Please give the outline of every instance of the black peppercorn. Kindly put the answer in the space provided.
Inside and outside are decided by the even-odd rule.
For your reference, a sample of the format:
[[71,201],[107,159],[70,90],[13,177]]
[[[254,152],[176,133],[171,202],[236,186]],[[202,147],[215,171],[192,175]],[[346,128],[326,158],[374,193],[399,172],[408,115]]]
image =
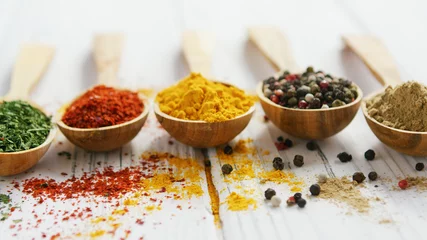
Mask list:
[[370,150],[367,150],[364,154],[365,159],[368,160],[373,160],[375,157],[375,153],[372,149],[368,149]]
[[370,172],[368,175],[368,177],[371,181],[375,181],[376,180],[378,176],[376,172],[372,171],[374,172]]
[[297,201],[302,198],[302,194],[300,193],[295,193],[294,196],[295,201]]
[[357,172],[353,174],[353,181],[356,181],[357,183],[361,183],[366,179],[365,175],[361,172]]
[[343,153],[339,153],[337,156],[341,162],[348,162],[352,160],[352,155],[349,154],[345,152],[341,152]]
[[229,174],[233,171],[233,167],[229,164],[224,164],[221,169],[222,169],[223,174]]
[[277,157],[275,157],[273,161],[273,167],[277,170],[283,170],[284,168],[284,163],[282,159],[283,158]]
[[306,204],[306,200],[302,198],[296,201],[297,205],[301,208],[304,208]]
[[421,163],[417,163],[415,167],[416,170],[418,171],[422,171],[424,168],[424,163],[419,162]]
[[278,142],[283,142],[284,140],[285,139],[281,136],[280,135],[277,139]]
[[295,155],[293,162],[295,166],[300,167],[304,165],[304,157],[301,155]]
[[230,155],[233,153],[233,150],[231,146],[227,145],[228,146],[225,146],[223,151],[224,151],[225,154]]
[[289,139],[285,139],[284,144],[285,142],[285,145],[289,148],[293,146],[293,141]]
[[274,189],[268,188],[265,192],[264,194],[266,199],[269,200],[271,200],[272,197],[276,195],[276,193]]
[[321,190],[320,186],[317,184],[313,184],[312,186],[311,184],[309,191],[310,189],[310,193],[314,196],[316,196],[320,194],[320,190]]
[[308,150],[313,151],[317,149],[317,144],[313,141],[309,141],[306,145],[306,147]]

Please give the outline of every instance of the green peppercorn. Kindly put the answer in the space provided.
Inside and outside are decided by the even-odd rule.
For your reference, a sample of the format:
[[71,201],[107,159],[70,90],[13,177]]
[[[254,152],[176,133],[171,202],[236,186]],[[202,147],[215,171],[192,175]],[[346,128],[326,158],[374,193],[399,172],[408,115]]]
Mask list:
[[320,92],[321,89],[320,88],[315,82],[310,88],[310,91],[313,95]]
[[306,72],[309,73],[314,73],[314,68],[312,66],[308,66],[310,67],[307,67]]
[[368,178],[372,181],[375,181],[376,180],[378,176],[376,172],[373,171],[368,174]]
[[233,171],[233,167],[229,164],[224,164],[221,169],[222,169],[222,171],[224,175],[229,174]]
[[313,151],[317,149],[317,144],[313,141],[309,141],[308,143],[307,141],[306,147],[308,150]]
[[361,172],[357,172],[353,174],[353,181],[356,181],[357,183],[361,183],[366,179],[365,175]]
[[296,95],[296,90],[292,88],[290,89],[286,92],[287,97],[290,98],[297,96]]
[[295,155],[293,162],[295,166],[300,167],[302,167],[304,164],[304,159],[302,155]]
[[297,205],[301,208],[304,208],[306,204],[306,200],[302,198],[296,201]]
[[228,146],[225,146],[223,151],[224,151],[225,154],[230,155],[233,153],[233,150],[231,146],[227,145]]
[[298,102],[297,98],[295,97],[293,97],[288,100],[288,105],[291,107],[296,106]]
[[320,193],[321,189],[319,185],[317,184],[313,184],[312,186],[311,184],[309,191],[310,189],[310,193],[314,196],[318,196]]
[[284,168],[284,163],[282,159],[283,158],[277,157],[276,156],[273,160],[273,167],[277,170],[283,170]]
[[422,171],[423,170],[425,166],[423,165],[425,164],[420,162],[416,164],[415,169],[418,171]]
[[332,103],[332,107],[338,107],[343,106],[346,104],[344,102],[338,99],[334,100]]
[[374,159],[375,157],[375,153],[372,149],[368,149],[370,150],[367,150],[364,154],[365,159],[370,161]]
[[266,199],[269,200],[271,200],[272,197],[276,195],[276,191],[274,189],[268,188],[265,192],[264,194]]

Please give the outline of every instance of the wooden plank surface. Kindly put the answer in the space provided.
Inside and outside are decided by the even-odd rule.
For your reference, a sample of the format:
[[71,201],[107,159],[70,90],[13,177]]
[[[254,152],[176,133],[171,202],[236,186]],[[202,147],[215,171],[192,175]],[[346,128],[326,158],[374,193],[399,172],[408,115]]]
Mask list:
[[[181,52],[181,31],[194,29],[212,31],[217,37],[211,74],[250,91],[257,83],[274,73],[257,49],[247,41],[247,27],[253,25],[274,24],[287,33],[299,66],[311,65],[340,76],[346,76],[357,83],[367,95],[381,87],[354,54],[344,49],[340,37],[344,33],[364,33],[375,34],[383,40],[398,63],[402,79],[414,79],[426,83],[427,70],[423,67],[427,37],[427,4],[423,1],[411,0],[403,2],[383,1],[341,1],[325,0],[281,1],[277,0],[257,1],[195,1],[191,0],[169,1],[19,1],[0,1],[0,95],[4,95],[9,87],[11,69],[21,43],[33,41],[56,45],[57,52],[48,72],[35,89],[31,98],[54,113],[60,106],[96,82],[95,66],[90,52],[93,34],[102,31],[120,31],[127,35],[119,77],[124,86],[135,88],[162,88],[185,76],[189,72]],[[204,191],[203,197],[177,201],[164,200],[161,210],[151,212],[143,217],[145,222],[142,226],[134,222],[146,212],[144,206],[136,207],[126,215],[118,218],[121,225],[114,236],[118,238],[126,236],[126,230],[132,230],[127,239],[208,239],[423,239],[426,222],[427,193],[412,189],[404,191],[394,190],[398,179],[407,176],[427,176],[426,171],[418,172],[413,169],[416,162],[427,163],[425,158],[414,158],[399,154],[380,143],[369,129],[360,111],[346,130],[333,137],[319,142],[320,151],[306,151],[304,140],[294,139],[295,146],[285,151],[277,151],[273,143],[278,136],[288,137],[271,124],[264,122],[260,106],[247,129],[230,144],[236,144],[239,140],[254,139],[248,146],[255,148],[255,154],[246,157],[253,162],[255,172],[272,170],[271,160],[278,155],[290,163],[296,153],[304,155],[306,163],[303,168],[285,168],[306,182],[303,192],[307,194],[309,185],[315,181],[315,175],[321,173],[339,177],[352,175],[355,171],[367,172],[374,170],[380,175],[376,188],[370,182],[360,191],[372,199],[369,214],[359,214],[344,204],[335,204],[325,200],[308,198],[306,209],[286,208],[285,200],[291,193],[288,184],[260,183],[259,177],[239,181],[225,181],[220,169],[223,161],[214,149],[208,149],[208,155],[211,160],[213,180],[218,191],[221,204],[234,191],[249,195],[257,200],[256,210],[236,212],[229,211],[226,204],[220,205],[221,228],[216,227],[211,209],[205,174],[201,173],[200,185]],[[45,176],[64,181],[73,173],[77,176],[110,165],[117,169],[138,164],[137,157],[145,151],[151,150],[164,151],[195,158],[203,166],[203,152],[178,144],[168,145],[169,136],[158,127],[152,114],[148,123],[133,142],[114,152],[91,154],[72,146],[60,134],[48,153],[37,166],[28,173],[1,179],[0,193],[12,189],[12,201],[21,207],[0,223],[2,238],[43,239],[43,232],[49,237],[60,232],[62,237],[77,238],[76,233],[82,233],[81,238],[90,238],[89,233],[110,227],[109,223],[93,224],[91,218],[69,222],[56,220],[45,211],[73,209],[72,201],[47,202],[33,206],[38,200],[28,197],[22,202],[23,195],[9,184],[13,180],[20,182],[31,177]],[[80,207],[90,206],[94,217],[108,215],[115,207],[89,199],[79,203]],[[268,187],[275,188],[283,202],[281,208],[273,208],[263,200],[263,191]],[[354,160],[343,165],[335,156],[342,151],[352,153]],[[368,162],[363,158],[364,150],[373,148],[377,154],[376,161]],[[64,150],[72,152],[72,160],[57,156],[58,152]],[[36,225],[33,210],[42,220],[38,227],[25,228]],[[21,232],[9,226],[23,224]],[[12,221],[23,218],[21,224]],[[177,208],[178,203],[182,205],[182,210]],[[385,219],[391,223],[381,224]],[[103,235],[107,240],[112,235]],[[70,174],[62,177],[61,172]]]

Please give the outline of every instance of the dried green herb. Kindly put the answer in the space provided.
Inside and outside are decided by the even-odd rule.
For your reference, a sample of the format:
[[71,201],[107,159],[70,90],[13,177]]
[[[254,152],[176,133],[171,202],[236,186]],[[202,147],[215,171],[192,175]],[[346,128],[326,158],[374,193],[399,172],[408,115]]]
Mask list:
[[58,152],[58,156],[65,156],[68,158],[66,159],[71,159],[71,153],[66,151],[60,151],[62,152]]
[[50,117],[48,117],[41,111],[33,107],[28,103],[23,101],[19,101],[2,102],[0,105],[0,152],[17,152],[34,148],[44,143],[50,131],[52,125]]
[[4,194],[0,194],[0,203],[7,204],[9,203],[11,199],[10,198],[8,195]]

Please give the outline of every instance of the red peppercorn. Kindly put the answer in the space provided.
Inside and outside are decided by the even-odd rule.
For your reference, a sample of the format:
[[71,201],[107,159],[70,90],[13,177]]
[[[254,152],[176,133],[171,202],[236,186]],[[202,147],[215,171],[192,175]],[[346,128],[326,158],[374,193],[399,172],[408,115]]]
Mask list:
[[403,190],[407,188],[408,187],[408,183],[407,180],[404,179],[404,180],[399,181],[398,186]]
[[277,149],[277,150],[281,151],[279,150],[285,150],[289,147],[283,142],[275,142],[275,145]]
[[298,77],[294,74],[290,74],[284,78],[288,81],[293,81]]
[[323,89],[324,89],[328,88],[329,84],[326,80],[322,80],[319,84],[319,86]]
[[278,102],[279,104],[279,98],[275,95],[271,95],[270,98],[270,100],[277,104]]
[[301,100],[298,104],[298,108],[303,109],[307,108],[308,104],[305,100]]
[[288,205],[292,205],[296,203],[296,201],[294,197],[295,196],[292,196],[288,198],[287,203]]

